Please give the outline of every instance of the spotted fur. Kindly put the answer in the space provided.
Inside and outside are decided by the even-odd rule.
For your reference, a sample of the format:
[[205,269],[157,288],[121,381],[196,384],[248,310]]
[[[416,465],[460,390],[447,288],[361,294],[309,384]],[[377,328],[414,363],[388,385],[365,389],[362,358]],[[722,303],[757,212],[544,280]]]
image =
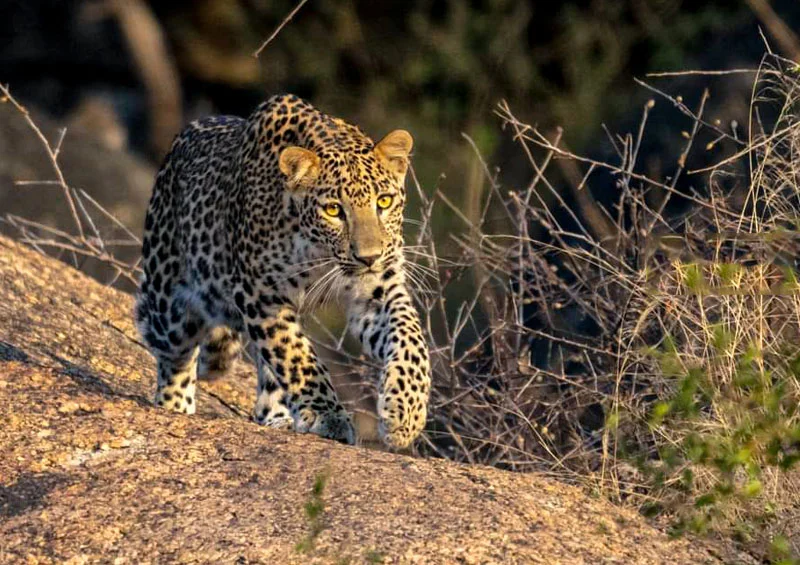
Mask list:
[[239,334],[247,333],[257,360],[258,394],[253,417],[260,423],[354,443],[354,429],[331,384],[329,373],[299,323],[300,311],[330,286],[340,291],[349,307],[349,326],[367,354],[382,364],[378,405],[381,436],[389,446],[406,447],[425,426],[430,383],[428,350],[406,284],[402,243],[402,219],[406,195],[404,181],[412,139],[406,131],[394,131],[376,144],[357,127],[326,115],[295,96],[275,96],[257,108],[249,118],[213,117],[192,123],[177,137],[157,177],[146,220],[143,248],[143,276],[135,312],[140,331],[158,363],[156,403],[181,413],[194,413],[197,369],[211,375],[228,371],[240,351]]

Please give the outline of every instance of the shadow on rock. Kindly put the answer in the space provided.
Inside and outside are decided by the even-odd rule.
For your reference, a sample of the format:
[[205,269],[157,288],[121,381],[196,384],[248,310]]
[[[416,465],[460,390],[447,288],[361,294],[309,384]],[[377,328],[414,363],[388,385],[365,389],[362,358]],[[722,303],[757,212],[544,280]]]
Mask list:
[[7,342],[0,340],[0,360],[5,361],[21,362],[27,364],[35,364],[34,360],[29,355],[19,348]]
[[50,357],[62,367],[61,373],[69,378],[80,388],[86,391],[106,396],[131,400],[143,407],[151,407],[152,403],[142,395],[113,388],[100,373],[80,366],[56,355],[51,353]]
[[69,479],[65,474],[47,473],[35,474],[31,473],[21,475],[16,482],[8,486],[0,486],[0,517],[8,518],[26,513],[28,511],[44,505],[46,499],[50,492],[68,483]]

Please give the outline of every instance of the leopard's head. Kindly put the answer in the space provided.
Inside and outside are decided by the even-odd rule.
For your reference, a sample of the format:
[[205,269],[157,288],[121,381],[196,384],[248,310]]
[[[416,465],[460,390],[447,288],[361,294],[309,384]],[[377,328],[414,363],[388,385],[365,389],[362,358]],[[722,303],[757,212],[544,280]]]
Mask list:
[[394,130],[375,145],[364,135],[349,135],[347,142],[323,145],[315,151],[297,146],[286,147],[280,154],[279,166],[286,179],[287,190],[292,196],[300,216],[298,235],[313,245],[317,255],[331,259],[344,275],[352,277],[370,276],[400,265],[402,258],[403,234],[403,212],[406,199],[405,178],[413,142],[411,135],[405,130]]

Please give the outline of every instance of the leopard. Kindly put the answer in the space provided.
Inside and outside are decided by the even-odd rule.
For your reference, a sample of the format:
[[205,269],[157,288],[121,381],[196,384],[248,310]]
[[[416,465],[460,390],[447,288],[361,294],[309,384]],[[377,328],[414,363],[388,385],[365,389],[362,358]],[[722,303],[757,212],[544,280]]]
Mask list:
[[414,141],[408,130],[393,130],[376,143],[357,126],[324,113],[297,95],[281,94],[264,101],[247,117],[220,115],[195,120],[177,135],[158,172],[147,210],[142,241],[142,278],[137,292],[135,318],[141,337],[156,361],[155,405],[184,414],[195,414],[197,379],[226,375],[246,351],[252,352],[257,379],[253,421],[271,428],[311,434],[353,445],[357,440],[353,423],[332,385],[331,374],[302,323],[322,295],[334,294],[345,307],[348,331],[379,373],[376,406],[379,436],[389,448],[407,449],[426,426],[431,383],[429,350],[408,274],[403,228],[407,192],[405,187]]

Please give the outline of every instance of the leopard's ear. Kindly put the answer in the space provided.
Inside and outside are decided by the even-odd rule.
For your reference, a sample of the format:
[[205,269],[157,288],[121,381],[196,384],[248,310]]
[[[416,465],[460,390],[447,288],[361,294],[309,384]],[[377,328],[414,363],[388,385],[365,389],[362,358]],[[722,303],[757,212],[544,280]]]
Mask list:
[[320,171],[320,158],[313,152],[303,148],[295,146],[291,146],[282,151],[279,158],[279,167],[281,171],[287,178],[287,187],[290,189],[299,189],[311,187],[319,175]]
[[413,147],[413,139],[410,133],[404,130],[394,130],[388,134],[375,145],[375,153],[381,158],[388,168],[401,177],[405,174],[408,166],[410,153]]

